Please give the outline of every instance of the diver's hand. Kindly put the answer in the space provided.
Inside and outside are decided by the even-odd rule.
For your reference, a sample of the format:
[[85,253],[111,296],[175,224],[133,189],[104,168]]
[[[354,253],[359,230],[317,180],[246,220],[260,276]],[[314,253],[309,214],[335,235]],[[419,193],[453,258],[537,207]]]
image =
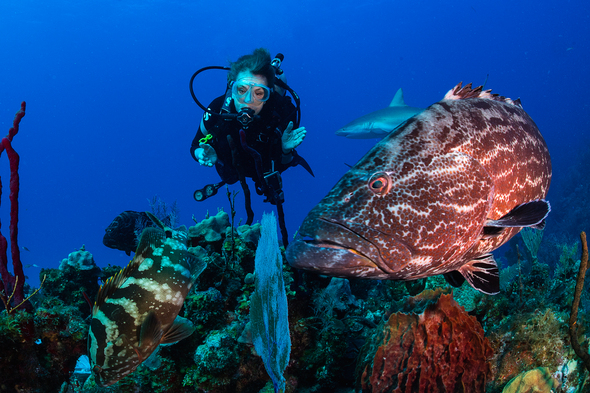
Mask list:
[[201,143],[197,149],[195,149],[195,156],[199,164],[210,167],[214,165],[217,161],[217,155],[214,149],[211,145],[207,144]]
[[282,149],[285,154],[289,154],[293,149],[299,146],[302,142],[306,135],[306,131],[305,127],[300,127],[296,129],[293,129],[293,122],[290,122],[284,132],[282,136]]

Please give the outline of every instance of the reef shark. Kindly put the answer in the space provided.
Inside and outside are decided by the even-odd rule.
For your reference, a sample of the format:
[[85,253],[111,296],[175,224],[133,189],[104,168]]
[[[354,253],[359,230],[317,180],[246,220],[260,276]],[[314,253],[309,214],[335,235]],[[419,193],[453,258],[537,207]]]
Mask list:
[[299,238],[286,249],[287,260],[294,267],[334,276],[380,279],[411,280],[442,274],[455,287],[467,280],[472,287],[486,294],[496,294],[500,291],[498,267],[491,252],[504,244],[524,227],[542,228],[551,207],[545,199],[552,176],[550,155],[545,142],[535,123],[523,109],[519,100],[512,100],[484,90],[459,84],[446,94],[444,98],[409,120],[377,144],[354,166],[345,174],[329,193],[308,215],[300,227]]
[[408,119],[423,111],[423,108],[412,107],[405,105],[402,88],[399,88],[393,99],[388,107],[376,111],[357,118],[340,129],[336,131],[336,135],[346,137],[352,139],[359,139],[382,138]]

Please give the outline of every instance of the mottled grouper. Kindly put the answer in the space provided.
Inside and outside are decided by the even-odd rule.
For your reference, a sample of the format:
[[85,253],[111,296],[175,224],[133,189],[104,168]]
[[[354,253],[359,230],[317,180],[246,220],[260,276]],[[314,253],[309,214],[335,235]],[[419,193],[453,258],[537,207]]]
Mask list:
[[299,231],[301,237],[287,248],[287,259],[292,266],[334,276],[382,279],[412,280],[442,274],[452,285],[461,285],[466,279],[475,289],[488,294],[499,293],[499,271],[491,252],[501,246],[524,227],[542,228],[551,205],[545,200],[551,178],[551,160],[546,144],[534,122],[522,108],[519,100],[512,100],[469,85],[463,87],[459,84],[445,95],[444,99],[407,121],[380,142],[346,173],[324,199],[308,214]]
[[88,350],[92,368],[98,385],[109,386],[134,371],[161,344],[174,343],[190,335],[195,329],[185,323],[175,320],[195,279],[206,267],[205,262],[198,260],[187,252],[187,230],[182,227],[176,230],[167,227],[151,213],[146,214],[158,227],[149,227],[143,230],[135,256],[126,268],[107,280],[100,289],[93,309],[88,340]]

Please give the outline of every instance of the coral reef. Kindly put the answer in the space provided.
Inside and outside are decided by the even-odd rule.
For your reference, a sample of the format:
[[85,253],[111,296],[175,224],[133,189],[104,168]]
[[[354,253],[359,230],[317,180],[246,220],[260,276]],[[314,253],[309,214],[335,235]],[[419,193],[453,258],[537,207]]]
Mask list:
[[284,391],[285,387],[284,371],[289,361],[291,346],[289,329],[287,296],[283,276],[283,260],[278,245],[277,232],[276,228],[277,224],[274,214],[264,214],[262,220],[262,234],[257,248],[255,260],[255,292],[251,295],[250,308],[250,321],[252,333],[252,342],[257,353],[263,360],[266,370],[272,380],[275,392]]
[[211,216],[189,228],[189,238],[192,240],[190,245],[195,246],[203,242],[207,244],[221,242],[225,237],[226,231],[230,226],[229,215],[221,209],[215,216]]
[[53,297],[45,297],[34,311],[31,301],[37,290],[26,296],[25,276],[23,270],[18,243],[18,231],[19,157],[12,147],[12,139],[18,133],[20,121],[25,114],[26,105],[24,101],[15,117],[12,128],[0,144],[0,154],[6,150],[10,164],[10,246],[14,276],[8,271],[7,242],[4,236],[0,234],[0,298],[4,307],[0,314],[0,368],[2,376],[0,383],[0,391],[20,391],[24,392],[49,391],[59,391],[64,381],[68,380],[78,357],[85,352],[86,337],[88,329],[78,310]]
[[494,378],[489,388],[494,391],[505,385],[509,380],[521,373],[536,367],[544,366],[555,372],[563,362],[563,355],[568,350],[567,330],[563,321],[564,315],[557,314],[551,310],[545,310],[545,312],[525,313],[513,318],[508,318],[488,335],[495,354],[491,361]]
[[[9,198],[10,202],[10,221],[9,230],[10,246],[14,276],[8,271],[8,260],[7,255],[8,243],[5,237],[0,233],[0,299],[8,313],[15,309],[22,307],[31,313],[32,307],[25,297],[24,293],[25,277],[23,270],[23,266],[20,257],[20,248],[18,245],[18,219],[19,208],[18,197],[20,189],[19,175],[18,171],[20,158],[18,154],[12,147],[12,141],[14,137],[18,132],[21,119],[25,116],[26,104],[23,100],[21,104],[21,108],[16,114],[13,123],[13,127],[10,128],[7,136],[0,141],[0,155],[5,149],[7,154],[10,166],[10,180],[9,184],[10,190]],[[2,185],[0,181],[0,196],[1,198]]]
[[[296,272],[284,262],[281,266],[287,302],[291,355],[284,373],[285,392],[354,392],[354,386],[365,391],[453,391],[464,385],[465,391],[499,393],[505,388],[524,393],[529,380],[540,377],[539,370],[518,380],[525,383],[516,389],[512,379],[543,366],[543,381],[556,393],[583,392],[590,382],[582,362],[571,348],[567,322],[574,302],[574,289],[580,268],[579,245],[546,236],[530,251],[521,238],[512,248],[513,264],[501,269],[502,293],[487,297],[465,285],[452,291],[442,277],[437,276],[408,284],[394,281],[350,280]],[[184,392],[188,393],[273,392],[274,386],[253,343],[255,335],[251,312],[256,280],[255,257],[261,236],[261,224],[233,227],[233,217],[221,211],[190,228],[189,252],[208,264],[187,297],[180,313],[196,327],[195,333],[178,344],[160,346],[136,371],[109,388],[97,387],[93,377],[86,379],[89,370],[74,372],[76,359],[86,352],[87,317],[90,311],[84,295],[93,300],[99,282],[120,271],[115,265],[98,270],[90,253],[83,248],[73,252],[55,268],[41,271],[47,278],[42,291],[31,299],[36,309],[33,313],[20,308],[9,314],[0,312],[0,370],[14,370],[10,377],[0,380],[0,392],[18,389],[33,392],[57,391],[80,392]],[[587,351],[590,293],[582,291],[579,302],[577,334],[579,345]],[[284,249],[274,250],[284,258]],[[425,289],[419,296],[410,296]]]
[[[0,370],[3,370],[0,385],[0,392],[20,391],[27,392],[58,392],[64,382],[68,381],[78,358],[86,352],[86,346],[88,326],[75,307],[65,305],[60,299],[48,297],[43,300],[33,314],[23,310],[18,310],[11,314],[0,313]],[[29,330],[32,324],[33,329]]]
[[[494,356],[491,360],[493,376],[487,388],[488,393],[499,393],[511,379],[524,372],[540,367],[545,367],[554,375],[560,375],[561,391],[572,392],[583,385],[587,374],[572,349],[568,329],[568,321],[573,304],[576,279],[580,264],[576,257],[578,246],[573,244],[555,242],[552,237],[545,241],[555,250],[548,250],[549,245],[542,245],[537,259],[523,243],[522,253],[516,251],[517,263],[501,270],[503,291],[494,297],[475,295],[470,300],[475,305],[470,313],[479,319],[494,350]],[[582,293],[580,311],[579,321],[585,321],[590,316],[588,307],[590,298],[589,293]],[[586,346],[588,341],[586,327],[580,324],[577,336],[582,346]],[[542,261],[548,261],[547,254],[552,256],[553,262],[549,264]]]
[[79,249],[69,254],[67,258],[62,260],[58,269],[41,269],[41,275],[46,277],[46,283],[43,292],[44,296],[57,297],[63,302],[76,307],[80,311],[82,315],[89,315],[91,310],[91,303],[96,297],[99,288],[98,279],[106,280],[105,274],[101,270],[96,264],[91,253],[85,250],[84,245]]
[[569,322],[569,329],[571,344],[575,352],[582,360],[589,373],[590,371],[590,355],[585,347],[583,350],[578,341],[578,333],[577,318],[581,295],[584,287],[584,281],[588,263],[588,250],[586,238],[586,233],[582,232],[580,236],[582,244],[582,256],[578,276],[576,282],[574,297],[571,314]]
[[357,368],[359,372],[358,385],[366,392],[454,392],[459,391],[484,392],[487,380],[491,374],[488,359],[493,353],[481,327],[475,318],[469,315],[453,300],[452,295],[439,292],[426,291],[415,300],[419,303],[429,302],[423,312],[406,314],[400,312],[392,314],[384,325],[364,347]]
[[553,392],[553,389],[558,387],[559,383],[549,372],[547,368],[543,367],[540,367],[520,374],[509,382],[503,390],[503,393],[549,393]]

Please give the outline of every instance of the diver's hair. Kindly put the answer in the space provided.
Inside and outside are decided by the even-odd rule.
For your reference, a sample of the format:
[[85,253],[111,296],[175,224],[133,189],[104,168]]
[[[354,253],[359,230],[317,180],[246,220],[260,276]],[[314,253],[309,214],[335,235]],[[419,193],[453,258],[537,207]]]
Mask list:
[[273,88],[275,75],[274,69],[271,65],[271,57],[269,51],[264,48],[258,48],[251,54],[241,56],[237,61],[230,64],[231,68],[228,75],[228,82],[235,81],[240,72],[247,71],[255,75],[260,75],[266,77],[268,88]]

